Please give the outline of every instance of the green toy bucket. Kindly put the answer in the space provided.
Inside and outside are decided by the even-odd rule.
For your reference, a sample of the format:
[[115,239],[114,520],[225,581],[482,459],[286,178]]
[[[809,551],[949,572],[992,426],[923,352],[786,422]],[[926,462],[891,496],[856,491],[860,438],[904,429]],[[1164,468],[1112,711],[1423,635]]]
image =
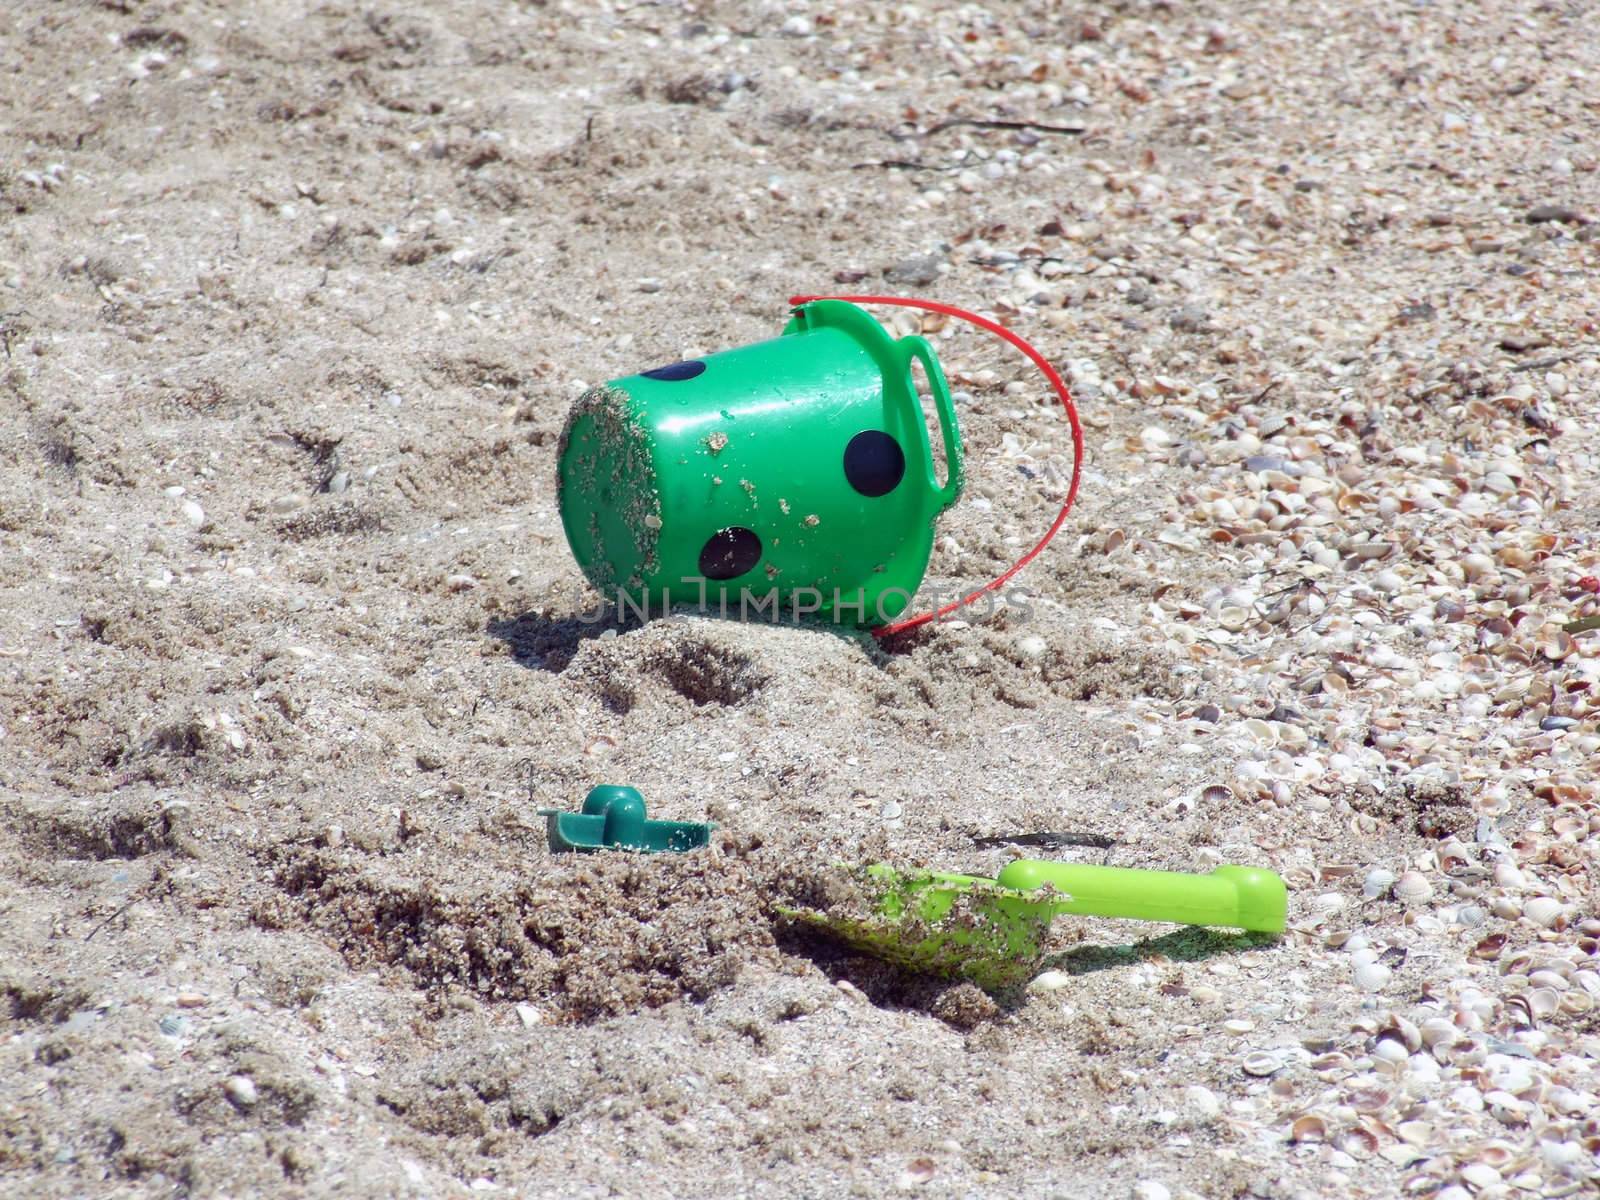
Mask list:
[[[819,299],[799,305],[779,338],[613,380],[581,396],[569,417],[559,452],[559,505],[568,542],[586,577],[606,600],[647,613],[685,604],[744,618],[812,615],[842,623],[881,628],[902,613],[921,583],[929,561],[936,519],[960,494],[963,478],[962,447],[948,385],[931,346],[918,335],[895,339],[863,309],[839,299]],[[937,412],[948,475],[941,483],[911,368],[922,364]]]

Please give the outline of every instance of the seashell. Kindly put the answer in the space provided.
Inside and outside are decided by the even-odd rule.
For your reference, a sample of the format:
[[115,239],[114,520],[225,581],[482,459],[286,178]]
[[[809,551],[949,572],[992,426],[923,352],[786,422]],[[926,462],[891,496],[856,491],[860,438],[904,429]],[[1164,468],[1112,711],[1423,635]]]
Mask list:
[[1487,936],[1478,942],[1471,952],[1472,957],[1490,961],[1498,959],[1507,939],[1507,935],[1503,933],[1495,933]]
[[1284,1063],[1280,1055],[1267,1051],[1257,1050],[1246,1055],[1241,1064],[1244,1072],[1249,1075],[1257,1077],[1269,1077],[1283,1068]]
[[1139,440],[1146,451],[1154,451],[1170,445],[1172,441],[1172,436],[1168,431],[1157,426],[1147,426],[1140,432]]
[[1482,1044],[1470,1039],[1462,1039],[1452,1043],[1445,1049],[1444,1060],[1456,1067],[1472,1066],[1482,1063],[1488,1054]]
[[1513,975],[1525,977],[1531,969],[1533,958],[1525,952],[1519,952],[1509,959],[1503,962],[1500,969],[1503,975]]
[[1457,838],[1451,837],[1440,844],[1437,853],[1441,869],[1447,872],[1462,867],[1470,865],[1470,859],[1468,850]]
[[1214,806],[1229,802],[1233,799],[1233,793],[1231,789],[1222,785],[1211,785],[1204,789],[1200,795],[1201,802],[1209,806]]
[[1501,1179],[1500,1172],[1482,1160],[1464,1165],[1459,1172],[1460,1178],[1469,1185],[1480,1190],[1499,1183]]
[[1577,815],[1563,815],[1555,818],[1551,824],[1552,831],[1562,837],[1581,835],[1588,831],[1588,821]]
[[1522,1126],[1527,1124],[1528,1106],[1506,1090],[1497,1089],[1485,1093],[1483,1097],[1486,1108],[1495,1119],[1508,1126]]
[[1417,1025],[1401,1015],[1391,1013],[1379,1037],[1397,1042],[1405,1048],[1409,1054],[1420,1050],[1423,1044],[1421,1033]]
[[1394,893],[1397,899],[1410,903],[1425,901],[1433,896],[1433,887],[1426,877],[1419,872],[1408,871],[1401,874],[1394,883]]
[[1374,504],[1373,498],[1365,494],[1352,490],[1347,490],[1341,492],[1335,499],[1335,505],[1341,513],[1352,513],[1359,512],[1362,508]]
[[1352,1157],[1359,1159],[1369,1157],[1378,1150],[1379,1142],[1377,1136],[1369,1130],[1359,1126],[1345,1131],[1334,1138],[1333,1143],[1336,1147]]
[[1552,897],[1540,896],[1530,900],[1523,906],[1522,915],[1543,928],[1556,928],[1564,913],[1564,906]]
[[1559,1006],[1561,1011],[1567,1014],[1576,1016],[1586,1014],[1593,1011],[1596,1005],[1594,997],[1584,991],[1572,990],[1561,995]]
[[1558,662],[1570,656],[1574,651],[1575,645],[1571,636],[1563,630],[1557,627],[1552,630],[1549,626],[1538,642],[1538,650],[1545,658]]
[[1453,1022],[1443,1017],[1432,1017],[1425,1020],[1418,1029],[1422,1044],[1430,1048],[1454,1040],[1457,1034],[1457,1029]]
[[1294,1143],[1322,1142],[1326,1140],[1327,1130],[1326,1122],[1320,1117],[1314,1114],[1306,1114],[1294,1120],[1290,1127],[1290,1141]]
[[1559,1085],[1550,1089],[1543,1098],[1549,1106],[1566,1115],[1578,1115],[1588,1112],[1594,1099],[1567,1087]]
[[1390,1089],[1383,1087],[1367,1087],[1356,1091],[1350,1095],[1349,1100],[1351,1107],[1360,1112],[1370,1113],[1384,1110],[1394,1097],[1394,1093]]
[[1480,1147],[1477,1153],[1478,1160],[1498,1170],[1511,1162],[1518,1156],[1515,1150],[1501,1142],[1488,1142]]
[[1533,986],[1551,988],[1559,992],[1567,989],[1570,985],[1566,976],[1560,968],[1565,967],[1570,973],[1570,965],[1565,963],[1546,966],[1534,970],[1529,973],[1529,981]]
[[1379,1116],[1375,1115],[1361,1121],[1362,1127],[1367,1129],[1379,1138],[1380,1142],[1385,1138],[1397,1138],[1396,1130]]
[[1401,1121],[1396,1127],[1395,1132],[1400,1139],[1409,1145],[1417,1147],[1425,1147],[1429,1145],[1434,1133],[1434,1127],[1430,1122],[1419,1120]]
[[1282,876],[1288,888],[1293,891],[1300,891],[1311,887],[1314,882],[1314,876],[1309,868],[1297,865],[1285,868],[1282,872]]
[[1386,894],[1396,882],[1398,878],[1395,873],[1384,868],[1373,868],[1366,876],[1363,882],[1362,893],[1367,899],[1376,899]]
[[1323,893],[1313,900],[1314,906],[1326,915],[1330,916],[1341,910],[1345,904],[1345,899],[1340,893]]
[[1266,745],[1272,745],[1276,743],[1279,737],[1275,724],[1257,718],[1252,718],[1243,722],[1243,728],[1247,731],[1258,741]]
[[[1514,1058],[1498,1062],[1489,1069],[1488,1073],[1491,1080],[1497,1087],[1513,1094],[1523,1092],[1533,1085],[1535,1076],[1524,1060]],[[1504,1057],[1496,1055],[1497,1059]]]
[[1526,993],[1525,998],[1529,1013],[1535,1018],[1544,1019],[1554,1015],[1560,1008],[1560,995],[1554,988],[1543,987],[1534,989]]
[[[1576,1175],[1581,1173],[1586,1151],[1574,1141],[1556,1140],[1548,1140],[1540,1143],[1540,1155],[1546,1166],[1563,1175]],[[1579,1195],[1577,1191],[1564,1189],[1553,1192],[1547,1190],[1545,1195]]]
[[1184,1095],[1189,1107],[1202,1117],[1208,1119],[1218,1117],[1221,1112],[1221,1103],[1217,1096],[1209,1089],[1201,1085],[1191,1085],[1184,1090]]
[[936,1173],[937,1167],[932,1159],[925,1157],[920,1157],[909,1162],[901,1173],[900,1180],[902,1188],[924,1184],[932,1180]]
[[259,1099],[258,1087],[250,1076],[240,1074],[229,1077],[224,1084],[224,1092],[230,1102],[240,1109],[247,1109],[253,1107]]
[[1373,1057],[1387,1063],[1397,1063],[1406,1061],[1409,1057],[1405,1047],[1398,1041],[1388,1038],[1381,1038],[1375,1045],[1372,1051]]
[[1389,968],[1380,962],[1371,962],[1358,966],[1354,973],[1356,985],[1364,992],[1379,992],[1390,981],[1392,974]]
[[1017,643],[1018,652],[1026,659],[1033,660],[1041,657],[1048,651],[1048,644],[1045,639],[1036,635],[1032,635],[1021,638]]
[[1225,606],[1218,612],[1218,621],[1224,629],[1234,632],[1242,631],[1251,623],[1253,615],[1250,609],[1239,606]]

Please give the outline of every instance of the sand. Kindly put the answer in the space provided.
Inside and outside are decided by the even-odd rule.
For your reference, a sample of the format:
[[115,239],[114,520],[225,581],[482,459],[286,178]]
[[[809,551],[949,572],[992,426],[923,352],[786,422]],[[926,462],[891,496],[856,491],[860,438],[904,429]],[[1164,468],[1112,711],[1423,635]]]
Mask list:
[[[1593,610],[1596,358],[1596,41],[1581,5],[943,2],[842,9],[779,3],[219,4],[189,0],[13,1],[0,24],[0,1196],[1044,1196],[1231,1197],[1579,1195],[1596,1180],[1595,718],[1588,707],[1595,641],[1560,629]],[[643,624],[593,612],[557,513],[555,452],[570,405],[601,381],[777,334],[796,291],[928,294],[1002,318],[1065,369],[1086,418],[1088,463],[1079,506],[1009,607],[898,638],[680,614]],[[784,904],[829,893],[837,865],[880,861],[993,875],[1009,856],[973,837],[1049,829],[1113,840],[1060,857],[1199,872],[1227,860],[1275,867],[1290,881],[1290,934],[1273,942],[1119,922],[1059,919],[1042,982],[1010,996],[901,974],[786,922]],[[1072,443],[1048,390],[1008,348],[951,322],[883,314],[934,339],[960,406],[971,485],[940,527],[927,592],[984,582],[1033,544],[1062,500]],[[686,856],[552,856],[537,808],[573,808],[599,782],[637,785],[658,817],[717,822],[712,847]]]

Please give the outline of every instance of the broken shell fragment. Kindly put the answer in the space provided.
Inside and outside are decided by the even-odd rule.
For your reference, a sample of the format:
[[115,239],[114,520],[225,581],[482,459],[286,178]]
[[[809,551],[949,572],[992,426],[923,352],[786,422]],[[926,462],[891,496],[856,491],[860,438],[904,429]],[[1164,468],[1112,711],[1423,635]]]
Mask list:
[[1293,1121],[1290,1127],[1290,1140],[1295,1143],[1322,1142],[1327,1138],[1327,1123],[1319,1116],[1312,1114],[1306,1114]]

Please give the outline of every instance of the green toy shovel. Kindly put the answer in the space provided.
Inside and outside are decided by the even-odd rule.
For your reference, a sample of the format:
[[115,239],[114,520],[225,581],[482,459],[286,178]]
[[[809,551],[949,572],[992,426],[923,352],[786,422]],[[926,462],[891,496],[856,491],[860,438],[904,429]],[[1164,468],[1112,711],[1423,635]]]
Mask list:
[[1286,923],[1286,888],[1280,876],[1263,868],[1221,865],[1206,875],[1016,859],[992,879],[946,873],[901,873],[879,863],[863,872],[869,908],[865,916],[831,910],[785,909],[786,915],[815,926],[857,948],[919,972],[972,981],[987,991],[1004,991],[1026,982],[1037,970],[1051,919],[1066,914],[1158,921],[1280,934]]

